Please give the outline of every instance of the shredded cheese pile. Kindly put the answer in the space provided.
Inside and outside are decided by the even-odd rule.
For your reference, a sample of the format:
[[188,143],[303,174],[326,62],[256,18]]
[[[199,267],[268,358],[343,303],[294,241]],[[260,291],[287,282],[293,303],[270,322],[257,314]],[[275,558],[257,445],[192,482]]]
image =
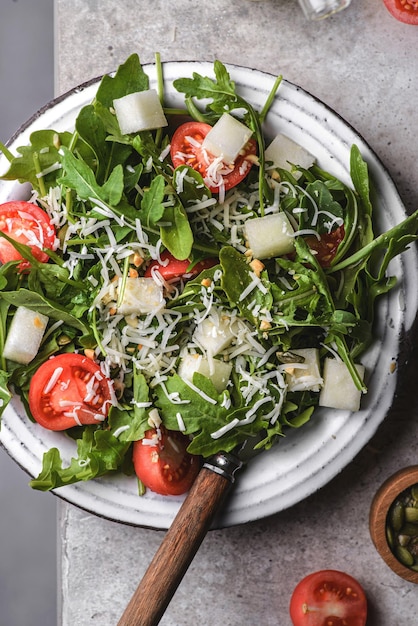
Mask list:
[[[98,264],[99,272],[88,274],[87,279],[92,294],[91,311],[95,312],[100,342],[94,351],[106,376],[117,370],[116,387],[123,390],[125,376],[135,368],[145,375],[151,389],[159,384],[163,390],[168,376],[176,371],[181,356],[185,351],[190,354],[205,354],[212,368],[215,356],[231,363],[241,385],[240,391],[250,407],[241,421],[233,420],[211,435],[215,440],[230,429],[253,422],[261,405],[271,402],[272,407],[265,417],[273,425],[278,418],[287,392],[283,369],[269,367],[269,360],[275,351],[275,347],[266,350],[258,340],[257,329],[241,318],[237,310],[225,310],[215,294],[215,287],[222,275],[220,270],[216,272],[212,283],[201,287],[201,307],[190,314],[187,331],[179,334],[178,325],[183,316],[166,305],[178,294],[178,287],[168,284],[157,270],[150,275],[165,295],[162,305],[144,314],[122,314],[118,308],[119,287],[123,282],[124,262],[135,258],[157,260],[161,265],[161,240],[152,245],[138,218],[134,224],[128,224],[109,207],[92,198],[94,213],[77,219],[68,220],[67,208],[59,187],[50,189],[48,196],[39,200],[48,212],[55,226],[64,233],[60,245],[70,277],[74,275],[78,264],[84,260]],[[245,240],[244,226],[247,219],[258,216],[259,185],[255,184],[246,194],[235,188],[217,198],[205,196],[200,200],[191,202],[186,208],[196,240],[219,232],[226,241],[240,252],[248,253]],[[196,330],[209,321],[216,326],[223,315],[227,315],[231,341],[216,355],[212,355],[199,340]],[[300,192],[300,188],[269,178],[275,200],[265,210],[266,215],[279,212],[282,197]],[[135,242],[118,244],[112,228],[113,222],[132,230]],[[257,272],[251,272],[252,282],[242,291],[240,301],[259,290],[264,294],[266,290]],[[271,321],[271,313],[261,308],[254,299],[248,307],[253,315],[268,328]],[[182,191],[189,171],[185,168],[175,174],[174,184],[178,193]],[[165,392],[169,400],[180,408],[177,413],[180,430],[184,430],[181,412],[182,399],[176,394]],[[212,184],[219,182],[223,172],[219,163],[214,163]],[[186,381],[206,402],[215,402],[191,383]],[[289,217],[295,226],[298,212],[306,210],[298,208]],[[284,286],[289,290],[292,280],[281,276]],[[230,401],[224,393],[221,401],[225,407]],[[250,372],[248,356],[255,365]],[[259,398],[253,405],[252,400],[257,393]],[[270,395],[273,388],[278,395]],[[111,401],[117,405],[116,395]],[[127,429],[118,430],[118,436]],[[314,221],[319,219],[316,211]],[[330,230],[335,223],[330,221]]]

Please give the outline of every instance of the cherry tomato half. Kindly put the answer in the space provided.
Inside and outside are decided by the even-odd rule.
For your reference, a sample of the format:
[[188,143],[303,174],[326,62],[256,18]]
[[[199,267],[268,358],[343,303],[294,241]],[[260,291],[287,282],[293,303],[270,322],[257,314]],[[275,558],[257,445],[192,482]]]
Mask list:
[[256,154],[257,145],[255,139],[250,139],[246,145],[243,154],[238,156],[232,168],[222,164],[217,174],[210,173],[209,167],[215,159],[201,148],[202,141],[212,128],[209,124],[193,121],[182,124],[177,128],[172,137],[170,152],[174,168],[186,164],[200,173],[211,191],[217,193],[223,184],[225,191],[235,186],[245,178],[250,170],[253,163],[250,157]]
[[172,282],[179,278],[188,279],[196,276],[204,270],[214,266],[218,263],[218,260],[214,258],[209,258],[198,262],[192,266],[189,260],[178,260],[166,250],[161,255],[162,264],[157,261],[152,261],[145,271],[145,277],[152,277],[152,271],[155,267],[166,282]]
[[399,21],[413,25],[418,25],[418,0],[384,0],[384,4],[391,14]]
[[111,381],[104,376],[98,364],[91,359],[79,354],[67,353],[51,358],[40,366],[32,378],[29,390],[29,407],[33,417],[40,425],[50,430],[57,431],[65,430],[79,425],[98,424],[106,419],[111,403]]
[[185,435],[176,431],[169,431],[162,427],[158,430],[154,429],[147,431],[144,439],[135,442],[133,448],[133,460],[135,473],[145,486],[154,492],[163,495],[180,495],[188,491],[193,483],[200,469],[200,457],[189,454],[186,449],[190,441]]
[[367,615],[367,602],[364,590],[358,582],[348,574],[334,570],[323,570],[310,574],[299,582],[294,591],[290,603],[290,615],[294,626],[365,626]]
[[344,224],[330,233],[320,235],[320,239],[312,235],[307,236],[305,239],[310,249],[314,251],[317,260],[321,267],[329,267],[337,253],[338,247],[343,240],[345,235]]
[[[35,204],[23,201],[11,201],[0,205],[0,230],[16,241],[29,246],[34,257],[41,262],[47,262],[49,258],[42,248],[54,249],[56,238],[55,230],[47,213]],[[5,239],[0,236],[0,262],[3,264],[10,261],[23,259],[20,253]],[[20,270],[30,265],[28,261],[24,261],[20,265]]]

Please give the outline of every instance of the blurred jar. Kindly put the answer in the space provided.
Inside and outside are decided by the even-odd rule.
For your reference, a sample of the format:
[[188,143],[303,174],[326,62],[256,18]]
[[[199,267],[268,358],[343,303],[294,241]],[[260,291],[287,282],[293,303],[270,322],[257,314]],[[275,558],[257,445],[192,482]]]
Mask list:
[[349,6],[351,0],[299,0],[299,3],[306,17],[311,20],[316,20],[325,18]]

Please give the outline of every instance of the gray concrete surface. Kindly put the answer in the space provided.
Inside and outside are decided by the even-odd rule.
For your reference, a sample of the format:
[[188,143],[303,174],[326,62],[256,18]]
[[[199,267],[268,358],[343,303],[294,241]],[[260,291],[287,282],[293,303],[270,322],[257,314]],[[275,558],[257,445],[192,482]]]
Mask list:
[[[131,53],[138,52],[143,62],[152,61],[157,50],[164,60],[202,59],[236,63],[277,74],[281,73],[333,107],[366,138],[385,163],[409,211],[418,206],[418,145],[412,134],[418,97],[416,46],[418,30],[398,22],[389,15],[381,0],[353,0],[349,9],[321,23],[308,23],[294,0],[213,0],[209,3],[198,3],[193,0],[119,0],[57,0],[57,91],[61,93],[83,81],[113,69]],[[367,591],[370,613],[366,626],[407,626],[417,623],[418,597],[416,585],[403,581],[386,567],[371,543],[367,518],[372,498],[383,480],[401,467],[417,462],[418,400],[413,391],[416,384],[416,354],[402,371],[401,384],[394,406],[378,433],[347,468],[324,488],[288,510],[256,522],[209,533],[162,620],[160,626],[185,626],[221,624],[228,626],[290,626],[288,603],[296,583],[309,572],[329,567],[344,570],[358,578]],[[162,532],[118,525],[63,504],[60,508],[62,544],[62,626],[114,626],[163,537]]]
[[[28,476],[13,461],[4,450],[0,448],[0,626],[55,626],[56,620],[56,499],[53,495],[34,492],[28,486]],[[54,83],[53,70],[53,0],[1,0],[0,7],[0,137],[3,142],[10,138],[18,127],[53,96]]]

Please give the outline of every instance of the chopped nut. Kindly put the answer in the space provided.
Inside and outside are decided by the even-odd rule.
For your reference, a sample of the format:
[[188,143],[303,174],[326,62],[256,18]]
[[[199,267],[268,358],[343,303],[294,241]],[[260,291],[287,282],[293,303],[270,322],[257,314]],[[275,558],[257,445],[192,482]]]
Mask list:
[[258,278],[259,276],[260,278],[261,272],[265,267],[264,264],[258,259],[254,259],[250,262],[250,266]]
[[259,165],[259,160],[257,155],[253,154],[249,154],[246,156],[246,160],[254,164]]
[[210,287],[212,283],[211,279],[207,278],[203,279],[202,278],[201,285],[205,287]]
[[85,356],[90,359],[93,360],[94,360],[95,354],[94,350],[92,349],[85,349],[84,352]]
[[271,324],[269,321],[265,320],[261,320],[260,325],[259,327],[261,331],[269,330],[271,328]]
[[139,267],[143,264],[144,260],[144,258],[137,252],[136,252],[132,255],[131,262],[134,266],[138,268]]

